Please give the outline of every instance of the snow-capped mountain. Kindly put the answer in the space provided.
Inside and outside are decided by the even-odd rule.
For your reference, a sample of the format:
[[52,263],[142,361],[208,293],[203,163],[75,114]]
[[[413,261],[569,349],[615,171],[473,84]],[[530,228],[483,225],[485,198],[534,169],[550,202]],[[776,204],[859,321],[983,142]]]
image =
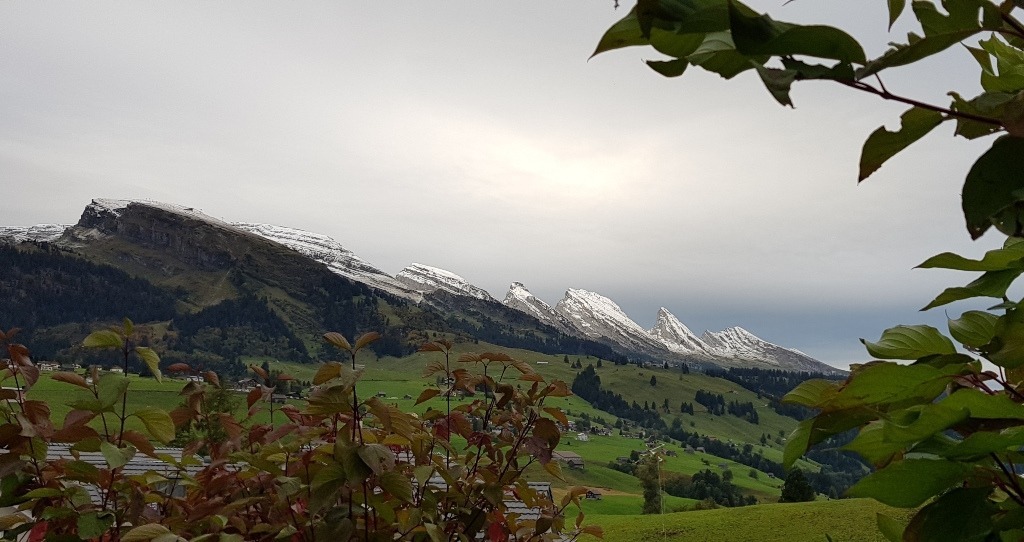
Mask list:
[[0,240],[7,239],[14,243],[18,243],[26,241],[31,241],[46,242],[53,241],[59,238],[70,225],[48,224],[41,224],[27,227],[6,227],[0,226]]
[[416,301],[421,299],[422,295],[383,271],[373,266],[328,236],[297,229],[258,223],[233,223],[235,227],[255,234],[288,247],[308,257],[325,264],[332,271],[351,280],[363,283],[380,290]]
[[564,317],[544,301],[536,297],[520,282],[513,282],[502,303],[507,306],[533,316],[539,320],[560,330],[574,335],[578,333],[575,327]]
[[671,351],[682,354],[701,356],[711,356],[710,347],[689,329],[670,312],[662,306],[658,313],[656,323],[649,333],[657,339]]
[[[415,262],[393,277],[365,261],[328,236],[296,229],[257,223],[228,223],[190,207],[145,200],[93,199],[75,226],[43,225],[28,227],[0,227],[0,242],[49,241],[75,249],[118,236],[151,250],[170,249],[181,259],[204,269],[219,269],[233,264],[239,256],[230,243],[268,242],[294,250],[296,258],[306,258],[324,265],[336,275],[419,303],[428,292],[443,292],[447,295],[429,297],[433,309],[447,315],[464,313],[487,314],[490,321],[501,322],[511,332],[540,330],[549,325],[557,333],[595,341],[600,347],[634,359],[692,363],[697,365],[746,366],[829,372],[836,370],[799,351],[772,344],[737,326],[718,332],[707,331],[699,338],[666,308],[660,308],[654,328],[646,330],[627,316],[614,301],[597,293],[580,289],[568,289],[563,299],[553,307],[532,294],[522,283],[513,282],[502,304],[485,291],[452,272]],[[163,263],[158,272],[172,277],[179,263]],[[134,265],[148,266],[152,256],[134,257]]]
[[706,331],[701,338],[710,347],[715,358],[725,365],[754,366],[766,365],[770,368],[804,371],[823,371],[823,366],[829,369],[833,369],[799,351],[782,347],[763,340],[740,327],[732,327],[720,332]]
[[487,291],[471,284],[464,278],[454,273],[441,269],[417,263],[413,263],[398,273],[395,278],[409,289],[424,293],[429,293],[439,290],[458,295],[468,296],[489,301],[497,302]]
[[583,335],[590,338],[603,338],[628,349],[636,350],[649,354],[666,351],[665,347],[638,324],[628,317],[614,301],[597,293],[579,289],[570,288],[566,292],[564,298],[557,303],[554,310],[565,318]]

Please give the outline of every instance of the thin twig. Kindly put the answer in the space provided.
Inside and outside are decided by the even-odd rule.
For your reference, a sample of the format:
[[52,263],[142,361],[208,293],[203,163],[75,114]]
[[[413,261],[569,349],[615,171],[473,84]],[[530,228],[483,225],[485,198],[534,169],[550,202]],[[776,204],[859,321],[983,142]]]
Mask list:
[[1000,120],[955,110],[934,105],[891,93],[883,88],[876,88],[861,81],[835,80],[839,83],[849,87],[876,95],[884,99],[903,103],[924,109],[941,113],[950,117],[959,118],[1002,127],[1003,125]]

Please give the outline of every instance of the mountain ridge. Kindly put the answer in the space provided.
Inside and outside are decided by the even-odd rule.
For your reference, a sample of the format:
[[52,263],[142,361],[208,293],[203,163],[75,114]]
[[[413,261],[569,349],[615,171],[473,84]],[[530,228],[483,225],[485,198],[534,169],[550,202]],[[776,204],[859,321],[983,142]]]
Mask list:
[[[228,249],[226,254],[204,249],[200,237],[183,244],[173,240],[174,235],[160,230],[160,217],[151,217],[152,225],[129,220],[124,216],[130,207],[148,207],[158,213],[168,213],[226,235],[244,235],[281,246],[323,266],[333,274],[415,304],[427,304],[443,311],[469,310],[468,316],[472,321],[501,322],[506,326],[531,328],[535,326],[510,315],[502,315],[501,310],[514,310],[536,320],[541,326],[524,332],[535,334],[538,340],[553,333],[604,343],[625,354],[652,361],[683,362],[700,365],[776,368],[791,370],[842,372],[798,351],[770,343],[737,326],[718,332],[707,331],[699,338],[663,306],[659,311],[655,325],[649,331],[636,323],[612,300],[595,292],[576,288],[567,289],[564,297],[553,307],[535,296],[520,282],[512,282],[503,302],[451,271],[418,263],[412,264],[393,276],[373,266],[328,236],[293,228],[251,222],[231,223],[210,216],[192,207],[144,200],[95,199],[86,207],[77,225],[39,225],[26,228],[0,227],[0,238],[16,243],[28,241],[56,243],[91,250],[89,246],[113,235],[125,236],[148,247],[167,246],[179,252],[189,250],[199,266],[206,265],[212,269],[223,269],[238,258]],[[478,302],[459,301],[460,297],[473,298]],[[134,255],[135,260],[145,260],[146,256]]]

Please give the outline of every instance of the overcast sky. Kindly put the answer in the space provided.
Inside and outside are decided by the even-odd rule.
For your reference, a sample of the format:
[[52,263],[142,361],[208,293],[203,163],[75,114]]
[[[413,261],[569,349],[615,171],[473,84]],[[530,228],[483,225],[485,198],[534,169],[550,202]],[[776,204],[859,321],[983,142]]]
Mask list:
[[[616,11],[611,0],[540,1],[346,2],[0,2],[0,224],[74,223],[92,198],[146,198],[191,206],[228,221],[266,222],[324,233],[392,275],[413,262],[446,268],[502,299],[511,281],[522,281],[534,294],[554,305],[569,287],[594,290],[615,300],[635,321],[648,328],[663,305],[696,332],[736,325],[840,367],[867,359],[858,338],[877,339],[883,329],[902,322],[946,326],[943,311],[915,312],[946,286],[965,284],[970,276],[911,268],[935,253],[950,250],[977,256],[1000,241],[994,234],[972,244],[962,225],[958,196],[966,170],[989,143],[956,139],[946,125],[857,186],[858,151],[865,137],[880,125],[896,126],[904,107],[824,83],[795,85],[796,110],[778,106],[750,72],[730,82],[693,68],[679,79],[664,79],[642,64],[658,53],[634,47],[588,59],[603,31],[627,12],[629,1]],[[752,2],[781,20],[833,23],[851,29],[874,57],[907,29],[886,36],[885,2],[778,2]],[[978,77],[967,52],[956,48],[935,61],[885,80],[889,90],[941,103],[947,90],[976,93]]]

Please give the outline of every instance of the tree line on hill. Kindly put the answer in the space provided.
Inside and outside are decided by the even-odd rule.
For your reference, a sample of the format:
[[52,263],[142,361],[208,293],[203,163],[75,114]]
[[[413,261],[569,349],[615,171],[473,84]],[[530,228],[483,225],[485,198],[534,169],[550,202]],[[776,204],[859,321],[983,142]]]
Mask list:
[[763,398],[768,400],[768,406],[781,415],[793,418],[799,421],[806,419],[812,415],[812,411],[800,405],[785,403],[780,402],[783,396],[802,382],[814,378],[830,380],[836,380],[835,376],[822,373],[785,371],[777,369],[745,368],[729,368],[725,370],[717,369],[711,369],[707,371],[707,375],[728,380],[756,393],[759,399]]

